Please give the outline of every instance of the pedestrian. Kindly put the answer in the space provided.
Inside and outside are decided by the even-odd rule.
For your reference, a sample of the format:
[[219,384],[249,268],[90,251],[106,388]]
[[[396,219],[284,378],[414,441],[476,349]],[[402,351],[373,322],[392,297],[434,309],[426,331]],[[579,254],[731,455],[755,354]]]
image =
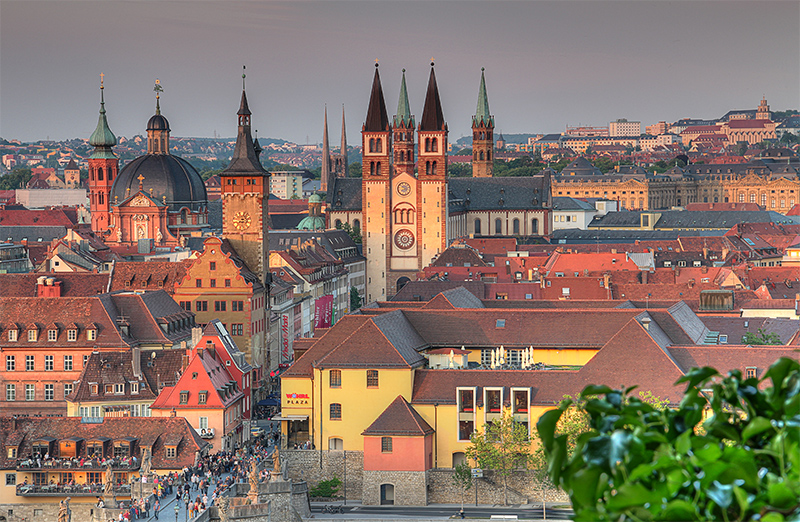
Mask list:
[[158,513],[160,505],[158,498],[157,497],[153,506],[154,516],[155,519],[158,520]]

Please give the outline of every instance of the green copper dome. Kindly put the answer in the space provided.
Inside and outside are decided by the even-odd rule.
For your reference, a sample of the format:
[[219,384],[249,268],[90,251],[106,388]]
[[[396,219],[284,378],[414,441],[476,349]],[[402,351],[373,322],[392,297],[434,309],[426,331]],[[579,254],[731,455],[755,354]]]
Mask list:
[[308,202],[311,203],[322,203],[323,201],[322,197],[316,193],[312,195],[309,198]]
[[89,144],[96,148],[91,155],[92,158],[114,158],[115,156],[111,148],[117,144],[116,137],[110,129],[107,122],[106,113],[104,106],[103,88],[101,85],[101,100],[100,113],[97,125],[89,140]]
[[324,230],[326,225],[325,218],[320,216],[307,216],[301,220],[301,221],[297,226],[297,230]]

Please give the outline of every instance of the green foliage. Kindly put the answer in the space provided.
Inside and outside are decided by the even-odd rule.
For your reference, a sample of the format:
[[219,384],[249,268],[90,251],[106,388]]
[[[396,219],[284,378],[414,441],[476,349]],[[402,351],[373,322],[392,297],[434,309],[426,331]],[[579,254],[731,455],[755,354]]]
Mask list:
[[362,244],[362,239],[361,232],[359,228],[353,228],[349,223],[345,222],[344,223],[340,223],[336,225],[336,229],[343,230],[348,233],[353,241],[357,244]]
[[452,476],[453,483],[461,490],[461,506],[462,512],[464,507],[464,498],[465,492],[469,490],[472,486],[473,480],[471,474],[471,468],[466,462],[462,462],[454,467],[454,472]]
[[350,312],[360,309],[362,305],[362,300],[357,288],[353,285],[350,290]]
[[472,168],[470,164],[464,163],[449,163],[447,171],[448,176],[453,177],[472,177]]
[[309,491],[309,496],[319,498],[332,498],[336,496],[342,483],[335,475],[332,479],[320,481],[316,486]]
[[677,382],[688,385],[679,407],[659,410],[642,398],[629,396],[630,390],[614,390],[606,386],[588,386],[581,394],[591,430],[579,436],[573,454],[568,453],[567,436],[557,432],[558,421],[573,402],[568,400],[542,416],[537,425],[545,450],[551,480],[569,493],[576,521],[667,520],[781,521],[800,520],[800,362],[783,357],[775,362],[763,376],[760,382],[770,381],[771,387],[760,390],[758,378],[743,379],[740,370],[733,370],[724,379],[712,368],[693,369]]
[[507,492],[507,479],[515,470],[526,469],[531,458],[528,431],[525,425],[514,420],[510,413],[506,412],[501,419],[484,425],[483,431],[475,431],[470,438],[470,444],[466,450],[467,458],[474,460],[479,467],[493,470],[503,479],[504,491],[504,502],[508,505]]
[[792,144],[800,142],[800,136],[797,135],[790,132],[786,132],[780,138],[779,142],[783,144]]
[[674,159],[666,163],[663,159],[656,162],[651,166],[651,170],[657,173],[663,173],[675,166],[682,168],[686,166],[686,163],[682,160],[678,158],[674,158]]
[[362,178],[362,164],[359,162],[353,162],[348,164],[348,177],[358,178]]
[[783,343],[777,334],[773,332],[767,333],[763,328],[759,328],[757,333],[751,332],[747,332],[742,338],[742,344],[757,345],[782,345]]
[[0,177],[0,190],[11,190],[24,187],[30,180],[32,176],[30,168],[16,168],[10,173]]

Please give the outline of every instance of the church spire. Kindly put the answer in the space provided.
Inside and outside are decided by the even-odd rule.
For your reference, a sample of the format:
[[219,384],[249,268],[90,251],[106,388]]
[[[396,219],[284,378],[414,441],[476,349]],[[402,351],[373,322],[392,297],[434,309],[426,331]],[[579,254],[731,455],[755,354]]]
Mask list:
[[406,85],[405,72],[405,68],[402,71],[402,77],[397,112],[393,122],[395,126],[405,125],[406,126],[413,126],[412,118]]
[[434,69],[434,63],[432,60],[427,92],[420,124],[419,129],[429,131],[446,129],[446,125],[443,114]]
[[342,158],[343,168],[343,172],[342,177],[347,177],[348,173],[348,154],[346,134],[345,121],[345,114],[344,103],[342,106],[342,117],[341,138],[340,153]]
[[488,99],[485,82],[484,68],[481,68],[481,78],[478,96],[477,107],[475,117],[475,123],[479,125],[482,121],[485,125],[489,125],[492,118],[490,114]]
[[249,109],[244,83],[245,74],[244,71],[242,75],[243,81],[243,89],[241,97],[239,110],[237,111],[238,119],[238,129],[237,138],[231,161],[228,167],[219,174],[222,176],[230,176],[262,174],[266,172],[262,166],[258,158],[251,133],[251,113]]
[[327,106],[324,107],[324,124],[322,146],[321,186],[321,191],[327,191],[330,180],[331,170],[330,168],[331,164],[331,159],[329,143],[327,112]]
[[378,66],[378,62],[375,65],[375,71],[368,109],[363,130],[372,132],[377,131],[384,131],[388,130],[389,126],[384,96],[382,90]]
[[104,74],[101,72],[101,83],[100,87],[101,101],[98,122],[96,128],[90,137],[89,142],[95,149],[90,157],[116,157],[111,149],[117,142],[116,137],[110,129],[107,121],[106,112],[104,105]]

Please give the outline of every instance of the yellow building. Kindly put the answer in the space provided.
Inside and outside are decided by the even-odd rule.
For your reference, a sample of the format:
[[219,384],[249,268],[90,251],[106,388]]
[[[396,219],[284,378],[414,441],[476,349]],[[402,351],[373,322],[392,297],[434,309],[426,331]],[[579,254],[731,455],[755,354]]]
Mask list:
[[[326,469],[330,460],[340,458],[340,449],[364,461],[363,502],[378,503],[375,480],[393,482],[394,502],[403,504],[396,480],[403,468],[375,469],[376,460],[369,454],[376,446],[367,439],[381,433],[374,424],[400,396],[420,419],[418,436],[428,433],[425,424],[433,428],[430,461],[425,469],[405,478],[417,484],[437,484],[431,470],[450,468],[463,461],[472,432],[508,413],[531,430],[541,414],[559,402],[565,394],[576,395],[589,383],[607,384],[617,388],[636,385],[674,403],[680,400],[681,390],[672,384],[694,365],[714,364],[722,370],[748,367],[763,371],[779,356],[792,354],[791,350],[781,346],[759,354],[733,346],[703,347],[710,331],[683,301],[668,308],[598,308],[581,302],[555,301],[550,309],[489,307],[462,288],[440,294],[421,307],[389,302],[344,318],[309,344],[309,348],[282,377],[282,423],[284,447],[313,447],[321,469]],[[400,437],[408,428],[383,426],[386,438]],[[307,455],[303,451],[289,452],[290,470]],[[427,497],[405,490],[406,499],[437,498],[435,491]],[[314,470],[306,468],[307,478],[313,481]],[[408,455],[408,459],[424,458],[427,463],[427,455]],[[426,444],[413,446],[425,452]],[[394,442],[386,440],[384,449]]]

